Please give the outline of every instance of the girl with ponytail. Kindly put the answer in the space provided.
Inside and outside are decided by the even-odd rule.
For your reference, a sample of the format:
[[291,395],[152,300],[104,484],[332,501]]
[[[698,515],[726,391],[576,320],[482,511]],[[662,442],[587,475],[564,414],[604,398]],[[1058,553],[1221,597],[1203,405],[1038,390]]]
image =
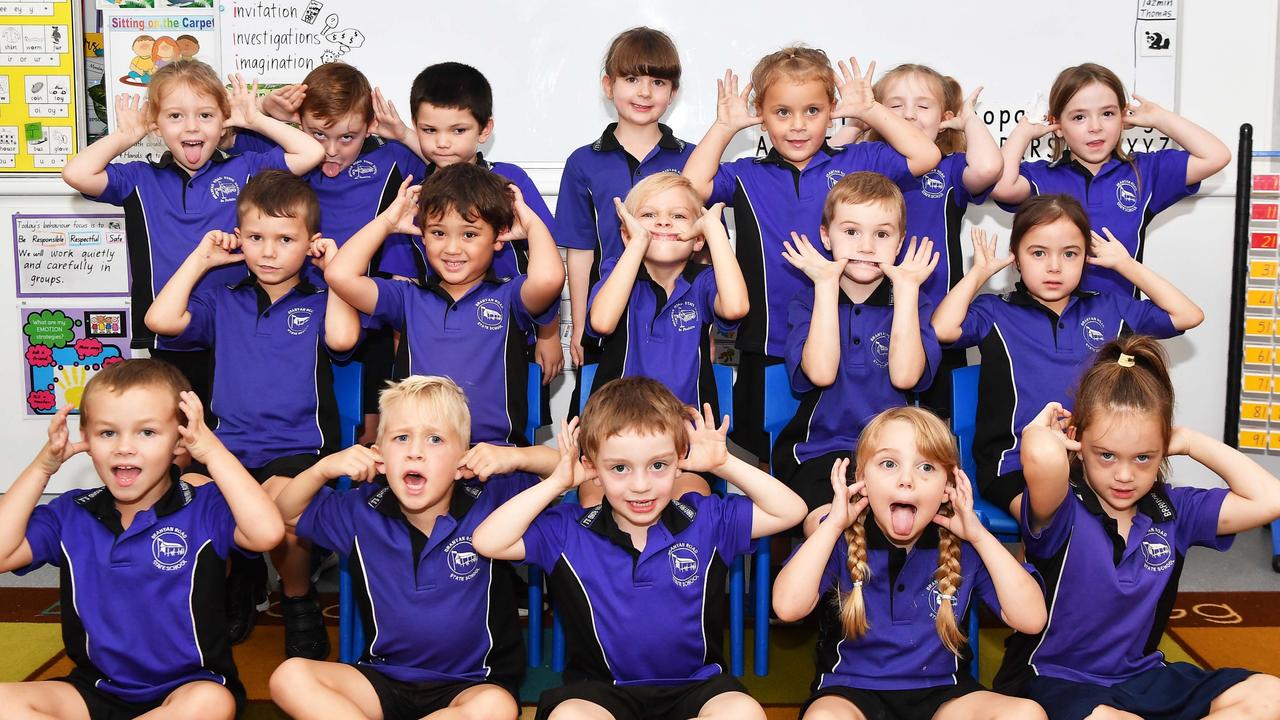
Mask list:
[[846,485],[849,459],[836,461],[830,474],[834,498],[830,512],[784,567],[775,583],[773,604],[781,620],[800,620],[821,604],[814,693],[800,713],[802,718],[947,718],[1045,718],[1045,714],[1036,703],[988,692],[969,674],[966,639],[961,629],[977,598],[1022,632],[1035,633],[1043,627],[1047,615],[1039,584],[980,523],[973,510],[973,491],[959,465],[954,439],[940,418],[919,407],[898,407],[880,413],[865,428],[857,446],[855,483]]
[[[1166,625],[1186,552],[1193,544],[1226,551],[1237,533],[1280,518],[1280,481],[1242,453],[1202,433],[1172,424],[1174,394],[1161,345],[1149,336],[1126,336],[1107,343],[1082,378],[1072,413],[1051,402],[1022,433],[1022,456],[1027,486],[1021,517],[1026,554],[1042,576],[1050,603],[1048,622],[1038,636],[1016,633],[1010,642],[995,687],[1032,698],[1048,710],[1049,718],[1122,717],[1167,718],[1280,717],[1280,679],[1235,668],[1207,671],[1186,663],[1166,664],[1157,646]],[[1174,487],[1165,482],[1168,456],[1185,454],[1222,478],[1227,488]]]

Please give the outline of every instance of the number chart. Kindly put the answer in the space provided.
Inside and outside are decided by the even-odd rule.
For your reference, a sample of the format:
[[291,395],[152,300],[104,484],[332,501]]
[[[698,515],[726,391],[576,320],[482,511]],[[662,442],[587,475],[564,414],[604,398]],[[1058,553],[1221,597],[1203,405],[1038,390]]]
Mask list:
[[1261,173],[1252,175],[1244,328],[1242,355],[1242,378],[1238,443],[1241,450],[1280,455],[1280,374],[1275,370],[1280,359],[1280,317],[1277,313],[1277,302],[1280,298],[1280,173]]

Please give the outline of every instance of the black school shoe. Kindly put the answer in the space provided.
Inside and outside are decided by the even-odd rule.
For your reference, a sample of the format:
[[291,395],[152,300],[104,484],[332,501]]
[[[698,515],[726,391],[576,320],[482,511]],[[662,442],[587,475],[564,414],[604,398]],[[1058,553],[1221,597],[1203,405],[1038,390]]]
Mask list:
[[231,569],[226,582],[226,606],[230,641],[232,645],[239,644],[247,640],[255,625],[259,607],[267,598],[266,582],[267,578],[267,569],[265,559],[260,555],[253,557],[247,557],[233,552],[231,560]]
[[287,657],[300,657],[313,660],[325,660],[330,652],[330,643],[322,612],[316,600],[316,593],[314,587],[306,595],[299,597],[282,597],[281,610],[285,627],[285,651]]

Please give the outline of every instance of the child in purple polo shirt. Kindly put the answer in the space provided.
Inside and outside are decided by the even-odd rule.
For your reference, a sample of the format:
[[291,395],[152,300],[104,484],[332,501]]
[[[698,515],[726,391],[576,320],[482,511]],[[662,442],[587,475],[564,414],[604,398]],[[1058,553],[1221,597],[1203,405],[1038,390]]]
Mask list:
[[[133,348],[146,348],[180,368],[207,405],[209,398],[210,355],[157,339],[142,321],[153,299],[210,228],[230,231],[236,224],[235,201],[249,177],[267,168],[286,169],[298,175],[313,169],[323,157],[323,148],[306,134],[262,114],[257,107],[256,82],[251,88],[236,74],[229,94],[210,66],[198,61],[177,61],[156,72],[149,84],[147,101],[123,95],[116,98],[116,129],[69,160],[61,173],[65,181],[88,198],[125,207],[133,315]],[[280,146],[270,152],[228,156],[218,148],[229,125],[262,134]],[[134,146],[151,132],[156,132],[169,150],[156,162],[111,163],[113,159]],[[213,273],[204,283],[234,282],[245,275],[235,268]]]
[[[270,498],[205,424],[201,404],[178,369],[155,359],[132,359],[107,366],[88,380],[80,405],[80,441],[72,439],[66,422],[73,405],[64,405],[50,423],[46,444],[0,499],[0,570],[22,575],[47,564],[59,567],[62,634],[67,656],[75,665],[68,676],[49,681],[0,684],[0,705],[6,718],[132,718],[142,716],[231,720],[246,703],[221,614],[227,558],[243,552],[261,552],[277,545],[285,533],[281,517]],[[52,476],[71,458],[86,452],[101,483],[97,488],[69,490],[45,505],[38,502]],[[182,472],[173,462],[185,454],[207,467],[208,476]]]
[[[380,396],[381,409],[377,443],[371,448],[358,445],[328,457],[289,482],[275,499],[288,524],[302,535],[339,550],[350,558],[366,643],[354,665],[295,658],[280,665],[270,679],[271,696],[292,718],[380,717],[386,720],[416,720],[449,708],[448,717],[514,719],[519,712],[518,689],[525,662],[511,567],[477,555],[471,539],[476,527],[507,500],[537,481],[524,474],[489,477],[484,481],[454,481],[469,445],[470,415],[462,390],[448,378],[413,376],[390,385]],[[552,448],[521,448],[522,462],[549,475],[559,457]],[[345,494],[324,486],[343,474],[362,484]],[[551,457],[549,462],[529,461],[529,456]]]
[[[737,77],[728,71],[718,85],[717,119],[689,159],[684,172],[707,203],[723,202],[733,208],[737,231],[736,253],[750,292],[750,310],[737,335],[737,347],[741,355],[734,390],[734,441],[761,459],[769,455],[768,439],[763,430],[764,367],[781,362],[786,352],[789,302],[806,286],[804,274],[782,259],[783,245],[792,232],[812,237],[817,234],[827,193],[844,175],[862,170],[883,173],[906,190],[917,187],[917,177],[937,166],[941,153],[930,138],[876,101],[870,81],[875,63],[863,75],[854,59],[851,72],[841,61],[839,78],[823,50],[791,46],[761,58],[752,72],[752,82],[739,94]],[[738,131],[762,124],[773,148],[766,156],[721,163],[721,156]],[[833,150],[825,139],[833,119],[843,117],[862,121],[885,137],[886,142],[860,143]]]
[[773,471],[804,499],[811,512],[803,529],[811,533],[828,502],[827,482],[834,459],[848,458],[864,425],[882,410],[907,403],[906,393],[928,388],[939,362],[940,350],[929,324],[920,320],[931,315],[932,305],[919,289],[938,261],[931,241],[912,238],[902,263],[894,265],[904,241],[904,198],[895,183],[879,173],[859,172],[843,177],[827,196],[820,228],[822,243],[835,259],[827,260],[803,234],[792,233],[792,241],[784,243],[786,260],[811,280],[812,288],[801,292],[790,302],[785,360],[793,390],[802,396],[796,414],[780,434],[773,452]]
[[[211,349],[215,359],[212,406],[217,418],[215,433],[259,481],[272,486],[308,468],[323,456],[339,449],[340,435],[330,355],[343,356],[357,343],[360,331],[358,314],[335,294],[310,283],[303,269],[310,255],[321,272],[337,251],[335,242],[319,235],[320,208],[313,189],[302,179],[283,171],[267,170],[250,179],[237,201],[239,220],[235,235],[212,229],[165,286],[147,312],[146,323],[154,332],[192,347]],[[310,546],[291,534],[271,553],[282,583],[286,655],[319,658],[327,656],[330,646],[310,580]],[[235,643],[244,639],[252,628],[256,601],[265,597],[265,565],[233,562],[236,585],[227,597]],[[244,261],[250,275],[234,284],[196,285],[211,269]]]
[[[567,249],[568,285],[572,318],[571,356],[576,367],[598,361],[597,350],[589,340],[584,350],[588,294],[600,277],[601,263],[622,255],[621,224],[613,206],[613,197],[625,198],[637,181],[656,173],[680,172],[694,146],[674,136],[670,128],[659,122],[676,98],[680,83],[681,67],[679,53],[672,39],[661,30],[640,26],[623,31],[612,40],[605,55],[601,88],[616,111],[617,121],[608,125],[596,140],[575,150],[566,161],[557,198],[555,235],[559,245]],[[580,408],[576,386],[569,407]]]
[[[750,548],[751,540],[785,530],[803,519],[803,501],[778,481],[726,451],[727,418],[718,428],[708,406],[701,414],[678,401],[665,386],[649,377],[618,378],[593,392],[583,412],[580,441],[575,420],[559,436],[560,463],[546,479],[496,509],[474,534],[475,550],[488,557],[532,563],[544,570],[563,614],[568,654],[564,687],[545,691],[539,701],[538,719],[615,717],[619,720],[709,718],[764,720],[764,711],[726,670],[723,654],[723,595],[728,566]],[[712,473],[739,487],[745,495],[675,497],[673,493],[681,471]],[[603,489],[602,503],[590,509],[565,503],[548,509],[565,492],[589,479]]]
[[[1106,344],[1080,382],[1073,413],[1052,402],[1023,430],[1023,458],[1027,489],[1020,515],[1027,557],[1043,576],[1050,617],[1039,636],[1017,633],[1010,641],[996,684],[1040,702],[1052,720],[1076,720],[1087,717],[1136,717],[1178,720],[1208,717],[1276,717],[1280,679],[1235,668],[1203,670],[1187,663],[1166,663],[1155,645],[1165,630],[1185,556],[1192,545],[1227,551],[1238,533],[1265,525],[1280,517],[1280,481],[1241,452],[1199,432],[1173,425],[1174,394],[1162,346],[1150,336],[1127,336]],[[1186,455],[1220,477],[1227,488],[1174,487],[1166,482],[1168,456]]]
[[[1008,258],[996,259],[994,239],[988,244],[985,232],[974,228],[974,265],[933,314],[932,325],[940,342],[952,348],[980,347],[983,356],[973,453],[977,466],[977,484],[982,497],[1017,516],[1023,486],[1018,440],[1023,428],[1046,402],[1069,403],[1070,389],[1096,351],[1108,340],[1130,331],[1168,338],[1200,324],[1204,314],[1182,291],[1131,257],[1108,230],[1105,239],[1092,231],[1080,203],[1068,195],[1043,195],[1026,201],[1015,215]],[[1092,292],[1080,289],[1082,272],[1087,265],[1115,271],[1151,298],[1140,302],[1124,291]],[[1022,277],[1013,293],[976,295],[989,278],[1013,262]]]
[[[1024,114],[1003,147],[1004,172],[990,196],[1011,210],[1031,196],[1047,193],[1065,193],[1074,196],[1086,208],[1095,231],[1111,230],[1131,256],[1142,261],[1147,226],[1157,214],[1200,189],[1198,184],[1230,163],[1231,151],[1212,133],[1149,100],[1133,95],[1140,105],[1129,104],[1122,81],[1110,70],[1092,62],[1064,69],[1053,82],[1046,122],[1040,123]],[[1085,290],[1116,290],[1132,294],[1134,283],[1107,268],[1091,268],[1082,282]],[[1161,131],[1185,150],[1168,149],[1134,152],[1137,147],[1150,148],[1151,139],[1124,141],[1123,130],[1130,128],[1147,128]],[[1054,135],[1051,160],[1023,161],[1029,145],[1048,134]]]
[[[348,241],[325,271],[330,287],[372,322],[401,331],[400,377],[412,374],[445,375],[461,385],[471,402],[474,441],[506,445],[526,445],[527,381],[526,339],[532,328],[555,314],[563,287],[564,267],[549,230],[503,177],[468,162],[437,169],[423,184],[412,186],[407,178],[391,206]],[[364,270],[386,237],[397,232],[421,236],[432,272],[421,284],[365,276]],[[498,238],[504,234],[527,238],[529,246],[529,275],[497,276],[492,259],[503,244]]]
[[1046,611],[1039,584],[982,524],[974,512],[971,484],[961,469],[953,436],[938,417],[920,407],[903,407],[883,411],[865,426],[857,447],[856,482],[847,485],[848,459],[835,460],[828,475],[833,496],[828,515],[785,565],[774,584],[773,605],[781,620],[799,620],[820,609],[814,690],[799,716],[837,720],[872,718],[975,720],[982,718],[1044,719],[1045,712],[1033,702],[988,692],[971,676],[964,628],[979,599],[1015,629],[1032,634],[1045,627]]

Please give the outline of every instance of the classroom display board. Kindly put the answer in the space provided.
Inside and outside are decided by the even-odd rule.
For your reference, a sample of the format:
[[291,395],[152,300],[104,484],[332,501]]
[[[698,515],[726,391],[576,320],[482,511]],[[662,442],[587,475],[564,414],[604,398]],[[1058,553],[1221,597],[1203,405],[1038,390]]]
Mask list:
[[1280,358],[1280,325],[1277,314],[1277,301],[1280,295],[1280,173],[1253,174],[1252,180],[1247,268],[1246,304],[1242,360],[1243,364],[1238,445],[1241,450],[1280,454],[1280,373],[1275,369]]
[[[747,0],[694,3],[670,0],[623,4],[553,0],[489,0],[467,3],[423,3],[408,0],[222,0],[219,16],[223,73],[239,72],[270,84],[298,82],[320,63],[340,59],[358,67],[394,102],[408,124],[408,92],[413,78],[427,64],[449,60],[472,64],[486,74],[494,89],[495,133],[485,156],[515,162],[561,164],[573,149],[591,142],[612,119],[612,107],[600,91],[602,57],[613,34],[640,23],[667,30],[680,50],[684,72],[678,96],[666,120],[680,138],[697,142],[716,116],[716,82],[731,67],[745,83],[755,62],[765,54],[797,41],[826,50],[834,61],[855,55],[863,62],[874,60],[881,71],[903,62],[925,63],[956,77],[967,91],[985,85],[979,110],[997,138],[1008,136],[1021,113],[1046,94],[1055,75],[1065,66],[1093,60],[1115,70],[1129,89],[1170,107],[1174,106],[1177,39],[1177,0],[1077,0],[1068,13],[1058,4],[985,0],[979,13],[947,0],[919,0],[910,3],[852,2],[808,12],[780,12],[776,2]],[[761,132],[747,131],[730,148],[730,155],[758,152]],[[1045,157],[1048,143],[1035,143],[1031,156]]]
[[51,415],[67,404],[73,405],[77,414],[85,384],[101,369],[130,357],[128,310],[124,308],[110,308],[67,306],[55,303],[34,303],[20,308],[21,345],[25,382],[25,414],[30,415]]
[[81,114],[80,63],[76,52],[79,43],[77,13],[80,5],[70,0],[4,0],[0,5],[0,173],[55,173],[60,171],[69,156],[75,153],[83,137]]

